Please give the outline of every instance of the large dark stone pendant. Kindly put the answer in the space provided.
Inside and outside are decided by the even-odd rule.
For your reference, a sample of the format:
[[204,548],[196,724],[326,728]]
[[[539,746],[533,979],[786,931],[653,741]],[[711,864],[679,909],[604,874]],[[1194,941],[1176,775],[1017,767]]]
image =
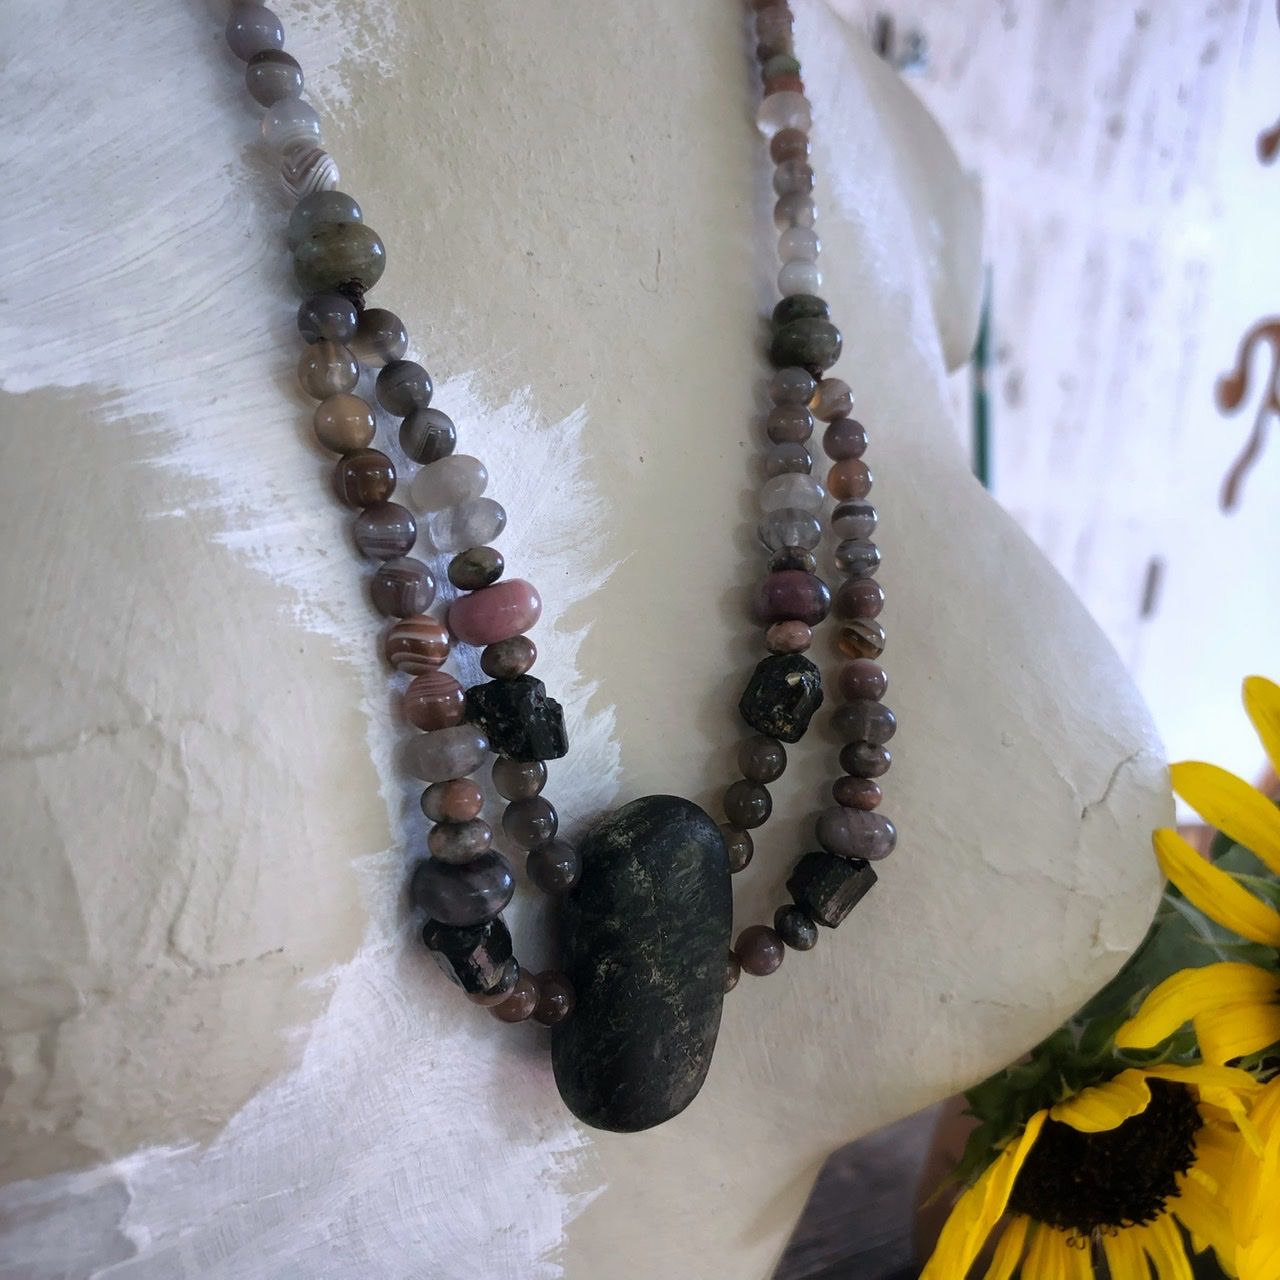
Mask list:
[[553,1030],[552,1059],[557,1086],[566,1105],[584,1124],[628,1133],[649,1128],[674,1117],[694,1099],[708,1071],[721,1017],[726,959],[732,931],[732,899],[727,854],[721,831],[711,817],[690,801],[670,796],[650,796],[631,802],[599,822],[581,845],[582,875],[566,903],[564,925],[564,968],[576,991],[575,1011]]

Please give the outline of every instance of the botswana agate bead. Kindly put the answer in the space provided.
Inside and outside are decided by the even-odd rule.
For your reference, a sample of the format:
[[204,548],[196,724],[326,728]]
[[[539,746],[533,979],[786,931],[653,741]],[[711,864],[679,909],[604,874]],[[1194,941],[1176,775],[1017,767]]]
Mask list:
[[277,48],[265,48],[249,58],[245,76],[246,86],[251,96],[262,106],[269,107],[284,98],[300,97],[305,79],[300,65],[292,56]]
[[845,581],[838,589],[835,595],[834,609],[837,617],[843,620],[859,619],[868,620],[877,617],[884,605],[885,593],[879,583],[869,578],[853,578]]
[[755,602],[758,619],[767,624],[783,621],[799,621],[813,627],[827,616],[831,606],[831,593],[826,584],[814,574],[797,570],[784,570],[768,573],[758,589]]
[[887,690],[888,682],[887,672],[875,662],[865,659],[856,659],[845,664],[839,674],[839,685],[841,696],[850,701],[861,699],[879,700]]
[[825,850],[840,857],[870,861],[880,860],[892,853],[896,844],[897,833],[893,823],[883,815],[841,806],[824,810],[817,820],[816,833],[818,842]]
[[403,357],[408,347],[407,331],[401,319],[395,314],[384,308],[366,308],[360,315],[357,331],[350,344],[352,351],[361,362],[376,367],[381,367]]
[[404,618],[425,613],[435,599],[436,585],[432,573],[424,563],[412,557],[400,557],[383,562],[372,576],[371,593],[374,605],[385,616]]
[[345,455],[336,465],[333,478],[336,495],[348,505],[355,507],[366,507],[390,500],[396,484],[396,471],[393,463],[387,455],[375,449],[361,449]]
[[448,673],[433,669],[416,676],[405,692],[402,703],[405,718],[415,727],[425,731],[437,730],[461,723],[464,715],[465,693],[459,681]]
[[858,699],[848,702],[837,710],[834,719],[835,731],[845,740],[869,742],[878,745],[888,742],[896,730],[896,718],[891,710],[881,702],[868,699]]
[[448,657],[450,646],[449,636],[445,627],[431,617],[420,615],[405,618],[395,624],[388,633],[385,644],[385,652],[388,662],[398,670],[417,675],[441,666]]
[[365,448],[373,441],[376,425],[373,410],[366,401],[355,395],[339,393],[330,395],[317,406],[313,419],[315,434],[320,444],[334,452],[345,453]]
[[533,627],[541,616],[542,602],[536,589],[524,579],[508,579],[461,597],[450,606],[448,613],[448,625],[455,638],[463,643],[479,647],[495,644],[522,634]]
[[394,502],[384,501],[371,504],[358,515],[353,526],[354,539],[360,552],[371,559],[386,560],[405,556],[412,548],[416,539],[416,523],[411,513],[404,507]]

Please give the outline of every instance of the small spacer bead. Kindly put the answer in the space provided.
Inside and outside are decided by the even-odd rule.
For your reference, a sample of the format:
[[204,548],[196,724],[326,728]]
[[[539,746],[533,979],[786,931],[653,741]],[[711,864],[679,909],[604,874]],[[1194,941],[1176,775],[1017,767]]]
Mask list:
[[522,970],[515,987],[505,1000],[489,1009],[492,1015],[502,1022],[515,1023],[525,1021],[532,1017],[537,1007],[540,995],[536,979]]
[[775,623],[768,628],[765,634],[766,649],[775,654],[785,654],[804,653],[812,644],[812,629],[807,624],[794,620],[788,620]]
[[871,779],[848,775],[837,779],[832,785],[831,792],[836,803],[846,807],[867,811],[875,810],[881,802],[883,795],[881,787]]
[[545,1026],[551,1027],[562,1021],[571,1013],[575,1003],[575,993],[569,980],[562,972],[546,971],[538,975],[536,980],[539,993],[533,1016],[536,1021]]
[[482,812],[484,801],[483,791],[475,782],[466,778],[458,778],[431,784],[423,793],[420,804],[425,816],[435,822],[461,823],[476,818]]

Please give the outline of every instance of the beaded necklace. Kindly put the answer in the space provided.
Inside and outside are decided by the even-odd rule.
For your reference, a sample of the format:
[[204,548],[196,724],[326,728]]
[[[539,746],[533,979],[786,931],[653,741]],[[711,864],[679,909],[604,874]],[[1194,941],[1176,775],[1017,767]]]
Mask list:
[[[558,812],[543,794],[551,761],[570,749],[562,709],[532,672],[541,598],[529,581],[505,577],[504,557],[492,544],[505,528],[507,512],[485,493],[489,474],[479,458],[456,452],[456,424],[432,402],[432,377],[408,354],[408,334],[396,314],[365,305],[385,266],[385,249],[353,198],[339,191],[337,165],[321,145],[321,119],[302,98],[303,70],[284,49],[284,28],[274,12],[257,3],[236,3],[226,26],[227,43],[246,65],[247,90],[265,110],[261,129],[295,205],[285,232],[301,293],[299,382],[317,403],[313,430],[320,445],[338,455],[333,482],[338,499],[355,510],[354,546],[372,562],[371,602],[391,623],[383,644],[388,665],[411,678],[401,697],[404,719],[417,731],[406,752],[412,775],[423,781],[428,854],[413,867],[409,889],[427,947],[468,998],[505,1023],[532,1020],[552,1028],[553,1072],[567,1107],[589,1125],[625,1132],[648,1128],[681,1112],[702,1086],[716,1041],[723,997],[744,972],[762,977],[779,969],[787,950],[810,951],[821,927],[837,927],[877,879],[871,864],[893,852],[897,830],[878,810],[896,718],[883,703],[880,561],[863,426],[853,419],[850,387],[825,373],[839,358],[843,341],[822,298],[810,147],[811,112],[793,47],[793,15],[785,0],[751,0],[763,90],[758,119],[773,161],[780,268],[768,355],[771,365],[759,536],[770,558],[755,601],[767,651],[748,680],[738,708],[751,733],[738,750],[741,778],[727,786],[720,825],[694,803],[674,796],[643,796],[601,819],[576,848],[558,834]],[[837,729],[844,742],[831,806],[817,818],[816,849],[798,859],[773,922],[744,927],[732,945],[731,877],[753,859],[753,834],[771,815],[770,791],[823,700],[822,675],[807,655],[815,627],[831,613],[840,621]],[[501,825],[508,844],[525,851],[528,879],[561,901],[563,972],[530,973],[517,963],[502,912],[514,894],[516,874],[481,815],[486,796],[473,777],[492,756],[492,786],[506,802]],[[400,450],[419,468],[408,483],[409,508],[396,501],[397,464],[373,446],[378,421],[371,403],[355,393],[363,366],[377,370],[373,398],[397,419]],[[418,512],[458,594],[435,619],[436,578],[429,564],[410,556],[419,532]],[[829,520],[842,582],[834,594],[815,572],[826,494],[837,500]],[[478,647],[485,681],[466,688],[443,668],[454,645]],[[821,444],[832,462],[825,487],[812,475],[815,418],[826,424]]]

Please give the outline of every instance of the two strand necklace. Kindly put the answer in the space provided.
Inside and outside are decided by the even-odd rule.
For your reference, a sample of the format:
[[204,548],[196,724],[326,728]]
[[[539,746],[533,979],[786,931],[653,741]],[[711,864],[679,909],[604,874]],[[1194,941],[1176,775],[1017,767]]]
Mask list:
[[[722,824],[688,800],[664,794],[636,799],[598,821],[577,849],[558,834],[557,810],[544,794],[549,762],[570,750],[562,709],[532,672],[542,601],[532,583],[508,576],[497,542],[508,515],[486,492],[489,472],[477,457],[458,452],[455,422],[432,402],[432,378],[408,353],[409,336],[397,315],[366,303],[385,268],[385,248],[352,197],[338,190],[338,166],[322,145],[320,118],[302,98],[303,70],[286,51],[280,18],[260,3],[235,4],[225,31],[230,50],[246,63],[246,88],[265,111],[261,128],[295,204],[285,235],[301,293],[299,382],[317,403],[313,421],[317,443],[338,456],[333,481],[338,499],[354,510],[353,543],[373,564],[369,596],[390,623],[383,642],[385,661],[408,679],[400,706],[415,734],[406,752],[431,828],[409,884],[425,944],[464,995],[503,1022],[535,1021],[551,1028],[554,1075],[566,1106],[588,1125],[619,1131],[643,1130],[672,1117],[693,1101],[708,1071],[725,994],[744,972],[761,977],[779,970],[787,950],[812,950],[820,927],[837,927],[877,879],[871,864],[893,852],[897,830],[878,810],[896,720],[884,702],[882,591],[863,425],[851,417],[851,389],[826,371],[838,360],[843,340],[822,297],[810,150],[811,111],[795,55],[792,12],[782,0],[752,0],[762,90],[758,119],[773,165],[781,299],[772,313],[759,537],[769,559],[754,602],[766,652],[748,679],[738,708],[750,732],[738,750],[740,777],[724,791]],[[838,620],[840,775],[815,828],[816,849],[798,858],[772,923],[749,925],[732,941],[731,877],[753,859],[753,834],[771,816],[770,790],[824,698],[820,670],[807,656],[816,628],[832,612]],[[503,802],[502,843],[524,851],[527,878],[560,901],[562,971],[533,973],[518,964],[502,914],[515,892],[515,872],[482,814],[486,795],[474,777],[485,765]],[[374,444],[380,423],[373,404],[356,392],[364,370],[371,371],[372,399],[398,423],[399,450],[415,467],[405,505],[397,501],[398,465]],[[412,555],[421,525],[456,595],[435,618],[436,569]],[[476,647],[485,680],[466,689],[443,666],[456,646]],[[833,594],[816,570],[828,494],[835,564],[844,579]],[[825,423],[822,446],[831,463],[825,486],[812,475],[815,419]]]

